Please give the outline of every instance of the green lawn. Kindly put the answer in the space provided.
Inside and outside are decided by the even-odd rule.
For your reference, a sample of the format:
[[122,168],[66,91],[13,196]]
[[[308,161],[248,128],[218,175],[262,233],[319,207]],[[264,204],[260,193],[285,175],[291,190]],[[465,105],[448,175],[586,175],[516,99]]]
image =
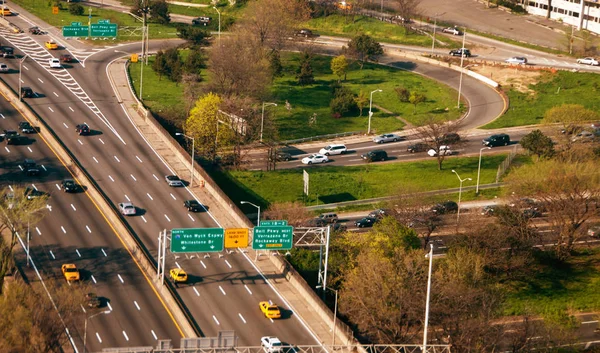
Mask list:
[[[381,88],[383,92],[373,93],[373,104],[393,112],[392,116],[373,107],[372,130],[382,133],[401,129],[405,125],[394,116],[399,116],[414,124],[418,124],[432,115],[441,120],[457,119],[461,113],[455,109],[455,90],[419,75],[389,67],[373,64],[366,64],[361,71],[357,65],[351,65],[344,85],[348,87],[357,94],[362,90],[369,96],[370,92]],[[368,123],[368,105],[361,116],[345,117],[337,120],[331,116],[329,105],[332,96],[330,87],[338,78],[332,74],[330,67],[331,57],[315,56],[312,61],[315,83],[311,85],[299,86],[295,77],[299,62],[300,55],[286,53],[281,56],[284,67],[284,76],[275,80],[271,93],[275,102],[289,102],[293,108],[289,113],[283,104],[274,109],[281,140],[294,139],[335,133],[355,131],[366,131]],[[398,86],[424,93],[428,100],[417,106],[416,113],[412,104],[400,102],[394,90]],[[309,119],[315,112],[317,116],[317,123],[309,127]]]
[[[63,9],[56,15],[52,14],[51,1],[27,0],[11,0],[13,1],[44,21],[55,27],[61,28],[64,26],[70,26],[72,22],[79,22],[86,26],[88,22],[88,7],[85,7],[85,14],[81,16],[72,15],[68,10],[68,4],[61,2]],[[137,21],[130,15],[121,12],[97,8],[92,8],[92,23],[96,23],[99,20],[108,20],[119,25],[118,36],[116,40],[101,40],[89,41],[92,43],[103,45],[107,43],[126,41],[141,41],[141,32],[136,36],[128,36],[123,27],[141,27],[141,23]],[[154,39],[161,38],[177,38],[176,31],[174,27],[167,25],[161,25],[152,23],[149,28],[149,36]]]
[[600,75],[592,73],[577,73],[565,71],[559,71],[555,74],[545,73],[540,83],[530,86],[535,92],[534,94],[525,94],[512,89],[507,91],[510,107],[504,116],[483,127],[490,129],[536,124],[540,123],[546,111],[552,107],[564,104],[580,104],[589,109],[600,112],[600,102],[597,97],[600,92]]
[[[354,21],[351,20],[352,16],[337,15],[315,18],[308,21],[304,26],[310,29],[321,35],[327,35],[348,37],[352,37],[359,34],[367,34],[380,42],[399,44],[413,45],[427,47],[431,46],[432,40],[430,36],[420,34],[413,31],[407,32],[406,28],[400,25],[383,22],[379,20],[364,16],[354,16]],[[449,46],[460,46],[460,43],[444,36],[440,36],[435,38]],[[437,42],[436,46],[441,44]]]
[[[463,178],[471,177],[476,180],[478,157],[469,158],[448,158],[444,163],[444,169],[438,172],[436,160],[401,163],[379,164],[375,163],[349,167],[319,166],[266,172],[258,171],[231,171],[214,173],[213,176],[222,190],[226,190],[230,198],[235,202],[246,200],[259,204],[264,207],[274,202],[293,201],[303,201],[303,169],[310,174],[310,195],[307,205],[320,204],[388,196],[399,193],[403,190],[420,190],[425,191],[458,187],[457,177],[450,170],[455,169]],[[495,155],[483,158],[481,170],[481,184],[494,182],[498,166],[504,159],[505,155]],[[474,182],[466,182],[463,186],[474,185]]]

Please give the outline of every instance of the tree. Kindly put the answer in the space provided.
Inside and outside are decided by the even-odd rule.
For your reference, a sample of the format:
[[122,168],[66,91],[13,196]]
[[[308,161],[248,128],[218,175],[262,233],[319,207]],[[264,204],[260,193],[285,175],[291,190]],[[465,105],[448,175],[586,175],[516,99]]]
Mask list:
[[308,52],[303,52],[302,55],[297,75],[298,83],[301,85],[313,84],[314,80],[314,76],[311,63],[312,56]]
[[360,90],[358,95],[354,98],[354,101],[360,112],[359,117],[362,116],[363,110],[367,104],[368,102],[368,98],[367,93],[362,90]]
[[521,146],[527,150],[530,153],[538,156],[538,158],[547,157],[551,157],[554,153],[554,143],[551,138],[545,135],[538,129],[536,129],[523,137],[520,142]]
[[174,82],[179,82],[181,78],[183,65],[180,57],[179,56],[179,52],[177,48],[168,48],[164,53],[166,64],[168,68],[169,79]]
[[426,96],[423,94],[415,92],[411,92],[409,97],[409,101],[414,107],[413,114],[417,112],[416,111],[417,105],[421,103],[426,101]]
[[354,95],[351,90],[346,87],[340,87],[334,90],[334,96],[330,102],[330,107],[332,115],[340,117],[349,112],[355,111],[358,108],[355,99]]
[[170,22],[169,5],[165,0],[156,0],[151,2],[149,8],[150,19],[155,22],[162,24],[166,24]]
[[420,4],[420,0],[395,0],[396,6],[398,10],[397,13],[403,20],[404,18],[404,23],[408,23],[410,19],[415,17],[418,11],[418,5]]
[[587,221],[598,212],[597,200],[600,199],[600,176],[597,172],[597,162],[593,160],[571,162],[566,160],[554,159],[550,160],[540,160],[530,165],[524,165],[513,171],[506,178],[509,190],[520,196],[532,197],[542,203],[548,212],[548,218],[553,230],[556,256],[561,260],[567,258],[571,253],[577,240],[584,236],[584,226]]
[[273,78],[282,76],[283,74],[283,65],[282,67],[280,52],[277,50],[272,50],[269,56],[269,60],[271,72],[271,74]]
[[280,220],[283,219],[287,220],[289,225],[296,227],[302,226],[305,222],[313,217],[313,216],[306,208],[301,202],[277,202],[271,204],[264,213],[264,219]]
[[69,5],[69,12],[73,15],[78,16],[82,16],[84,13],[85,9],[79,4],[73,3]]
[[436,201],[424,196],[421,192],[424,190],[416,189],[409,189],[403,188],[396,193],[396,196],[392,202],[394,211],[393,215],[400,223],[408,226],[413,229],[422,240],[423,249],[428,249],[432,233],[440,227],[444,225],[444,219],[435,213],[431,212],[431,205]]
[[184,73],[189,74],[200,75],[202,67],[205,67],[205,59],[202,50],[199,46],[196,46],[191,48],[185,61],[182,68]]
[[183,88],[183,95],[185,103],[185,113],[187,117],[191,109],[202,92],[202,88],[200,84],[202,80],[201,76],[197,74],[183,74],[181,80]]
[[195,139],[196,154],[207,156],[214,160],[216,156],[215,141],[217,130],[218,119],[217,117],[218,111],[222,102],[221,98],[217,95],[212,93],[208,93],[197,100],[195,105],[185,123],[185,129],[186,133]]
[[362,70],[365,62],[369,60],[376,60],[379,56],[383,55],[383,50],[382,46],[371,37],[365,34],[361,34],[351,39],[347,46],[342,50],[345,52],[351,57],[358,61],[361,69]]
[[403,87],[396,87],[394,89],[397,94],[399,100],[404,103],[408,103],[411,95],[411,92],[407,89]]
[[194,46],[207,45],[208,43],[208,38],[210,37],[210,33],[200,27],[196,27],[187,25],[178,25],[177,28],[177,34],[179,38],[185,39],[191,42]]
[[542,122],[548,124],[560,123],[565,126],[574,125],[589,121],[594,121],[599,119],[600,115],[594,111],[586,108],[578,104],[565,104],[551,108],[546,111]]
[[[331,69],[334,75],[338,76],[338,82],[340,82],[343,76],[345,82],[348,68],[348,62],[345,56],[343,54],[336,57],[331,60]],[[362,109],[361,112],[362,114]]]
[[[449,134],[453,134],[457,132],[459,128],[459,124],[456,122],[445,122],[447,123],[438,122],[434,117],[430,117],[421,125],[416,127],[416,137],[419,138],[435,151],[439,170],[442,170],[442,165],[446,155],[445,153],[440,153],[440,148],[442,145],[446,145],[445,136]],[[460,142],[456,142],[453,146],[455,146]]]
[[157,73],[159,77],[159,82],[162,78],[162,76],[168,76],[170,72],[170,67],[169,67],[167,62],[167,58],[162,50],[159,50],[156,55],[154,61],[152,65],[153,70]]

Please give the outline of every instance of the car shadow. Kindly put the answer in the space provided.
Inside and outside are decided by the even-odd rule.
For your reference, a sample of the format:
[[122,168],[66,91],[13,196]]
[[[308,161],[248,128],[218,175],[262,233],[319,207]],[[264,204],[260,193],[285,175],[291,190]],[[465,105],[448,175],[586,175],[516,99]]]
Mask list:
[[139,207],[135,206],[136,211],[135,215],[132,216],[142,216],[146,214],[147,212],[146,210]]
[[291,310],[285,309],[280,306],[279,308],[280,312],[280,320],[290,319],[292,317],[293,313],[293,311]]
[[103,135],[103,132],[98,130],[94,130],[90,129],[90,134],[89,132],[88,136],[96,136]]
[[188,272],[188,277],[187,282],[183,284],[179,284],[179,286],[191,286],[202,283],[203,281],[202,277],[194,275],[190,275]]

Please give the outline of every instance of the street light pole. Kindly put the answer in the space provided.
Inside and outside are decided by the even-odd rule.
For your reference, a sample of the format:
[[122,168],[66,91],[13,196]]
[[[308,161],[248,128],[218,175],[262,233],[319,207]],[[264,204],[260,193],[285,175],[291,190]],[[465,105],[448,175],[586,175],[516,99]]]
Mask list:
[[378,92],[382,92],[382,90],[380,89],[378,89],[371,92],[370,93],[370,100],[369,111],[368,116],[369,114],[368,121],[368,132],[366,133],[370,134],[371,130],[371,119],[373,114],[372,109],[372,107],[373,93]]
[[260,226],[260,210],[261,210],[260,206],[259,206],[247,201],[240,201],[240,204],[248,204],[253,206],[257,208],[258,209],[257,222],[256,226]]
[[22,94],[21,90],[22,86],[22,65],[28,56],[28,54],[25,54],[23,58],[20,60],[19,65],[19,93],[18,91],[19,96],[19,100],[22,101]]
[[335,345],[336,335],[335,337],[336,329],[337,311],[338,291],[329,287],[324,287],[320,285],[315,287],[318,289],[324,289],[324,291],[328,289],[334,292],[335,293],[334,312],[333,319],[332,340],[332,345],[334,346]]
[[437,23],[437,17],[442,15],[446,13],[445,12],[443,13],[436,13],[434,16],[434,21],[433,34],[433,38],[431,52],[431,56],[433,56],[434,52],[435,42],[435,38]]
[[480,174],[482,155],[482,151],[486,149],[491,149],[491,147],[484,147],[480,149],[479,160],[478,166],[478,170],[476,186],[476,195],[479,195],[479,190]]
[[423,353],[427,353],[427,345],[428,325],[430,301],[431,287],[432,266],[433,260],[433,244],[430,244],[430,253],[425,257],[429,257],[428,281],[426,298],[425,319],[424,325],[423,342],[423,350],[422,348]]
[[110,314],[111,312],[110,310],[106,310],[95,314],[88,317],[86,317],[84,325],[84,340],[83,353],[87,352],[86,351],[87,330],[87,324],[88,320],[96,316],[103,314]]
[[264,122],[264,118],[265,106],[274,105],[272,106],[277,106],[277,104],[275,103],[263,102],[262,107],[261,123],[260,138],[260,142],[264,141],[263,140],[263,134]]
[[221,25],[221,14],[219,10],[215,7],[212,7],[217,11],[218,15],[218,40],[220,44]]
[[458,178],[460,183],[459,188],[458,211],[457,209],[457,225],[459,221],[460,211],[460,206],[461,200],[462,188],[463,182],[468,180],[471,181],[472,179],[473,178],[469,178],[461,179],[457,172],[454,170],[451,171],[455,174],[456,174],[457,178]]
[[464,29],[462,46],[461,51],[460,72],[459,88],[458,97],[457,109],[461,108],[460,107],[460,102],[462,85],[463,69],[465,69],[469,67],[470,66],[477,66],[475,65],[469,65],[463,68],[464,56],[465,58],[464,52],[465,46],[464,48],[465,43],[466,33],[466,26]]
[[194,187],[193,186],[194,174],[194,162],[195,144],[195,140],[193,137],[186,135],[182,133],[176,133],[176,136],[183,136],[186,138],[191,139],[193,144],[192,148],[191,161],[191,171],[190,188]]

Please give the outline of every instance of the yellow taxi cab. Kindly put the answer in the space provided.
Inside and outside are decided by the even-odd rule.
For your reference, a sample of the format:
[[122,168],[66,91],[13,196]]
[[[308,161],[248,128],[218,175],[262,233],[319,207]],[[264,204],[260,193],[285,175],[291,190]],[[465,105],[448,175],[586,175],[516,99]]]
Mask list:
[[11,16],[12,14],[12,13],[9,8],[5,7],[4,7],[0,9],[2,17],[3,16]]
[[175,269],[171,269],[169,273],[169,277],[176,283],[183,283],[187,282],[188,277],[186,272],[182,269],[178,268],[173,268]]
[[80,274],[75,264],[63,264],[61,268],[63,274],[65,278],[68,282],[77,281],[81,280],[80,279]]
[[57,43],[52,40],[50,40],[45,42],[45,47],[50,50],[54,50],[58,49],[58,47]]
[[277,305],[267,301],[263,301],[258,304],[261,310],[261,311],[265,316],[266,318],[273,319],[277,319],[281,317],[281,313],[280,310]]

